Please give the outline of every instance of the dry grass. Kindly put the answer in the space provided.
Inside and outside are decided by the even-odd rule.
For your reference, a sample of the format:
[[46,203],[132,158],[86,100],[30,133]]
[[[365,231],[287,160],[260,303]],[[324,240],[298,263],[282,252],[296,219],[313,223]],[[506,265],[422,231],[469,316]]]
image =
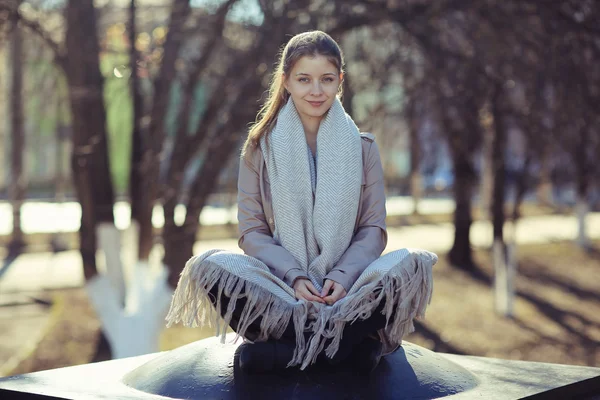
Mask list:
[[600,366],[600,281],[600,254],[596,251],[587,253],[570,243],[541,244],[519,247],[519,270],[516,284],[517,294],[513,318],[505,318],[495,314],[493,292],[491,282],[492,270],[489,256],[481,251],[476,254],[480,267],[477,274],[452,269],[443,259],[434,269],[434,297],[425,320],[407,340],[441,351],[511,359],[594,366]]
[[[442,256],[434,271],[434,297],[425,320],[417,323],[417,330],[407,340],[437,351],[512,359],[595,366],[600,366],[600,281],[600,254],[596,252],[584,252],[570,242],[519,247],[519,270],[514,318],[504,318],[495,314],[494,309],[489,256],[480,250],[475,254],[480,266],[476,273],[461,271],[449,266]],[[12,372],[16,374],[89,362],[94,360],[99,336],[99,324],[83,290],[78,289],[55,293],[60,308],[55,320],[37,349]],[[213,335],[212,329],[193,329],[176,326],[163,332],[160,349],[167,350]]]

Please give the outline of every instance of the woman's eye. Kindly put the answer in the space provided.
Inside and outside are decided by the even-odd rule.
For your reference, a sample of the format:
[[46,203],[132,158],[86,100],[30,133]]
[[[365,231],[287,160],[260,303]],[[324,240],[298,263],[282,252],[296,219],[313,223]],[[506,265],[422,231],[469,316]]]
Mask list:
[[304,83],[309,81],[308,78],[300,78],[299,81]]
[[333,78],[329,77],[322,79],[326,82],[333,82]]

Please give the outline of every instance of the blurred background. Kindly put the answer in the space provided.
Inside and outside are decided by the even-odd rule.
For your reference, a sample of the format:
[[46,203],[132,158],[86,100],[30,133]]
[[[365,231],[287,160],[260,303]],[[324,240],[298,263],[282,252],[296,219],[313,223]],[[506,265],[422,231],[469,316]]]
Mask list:
[[4,376],[171,349],[214,334],[214,328],[163,327],[169,301],[180,272],[191,255],[213,248],[237,249],[236,187],[239,149],[263,100],[278,52],[293,34],[312,29],[325,30],[339,42],[347,60],[343,103],[362,131],[375,133],[385,170],[389,234],[388,251],[405,247],[426,248],[441,256],[434,272],[434,296],[427,314],[407,340],[441,352],[595,366],[600,366],[600,103],[600,3],[591,0],[0,0],[0,244],[0,376]]

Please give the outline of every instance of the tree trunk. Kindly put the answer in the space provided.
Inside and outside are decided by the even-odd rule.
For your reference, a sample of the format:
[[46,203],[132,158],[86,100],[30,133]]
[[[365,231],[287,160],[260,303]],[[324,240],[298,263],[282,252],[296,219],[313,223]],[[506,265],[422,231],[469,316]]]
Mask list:
[[482,126],[483,137],[482,146],[482,167],[479,192],[480,201],[479,208],[483,219],[490,220],[492,207],[492,202],[494,187],[494,165],[493,167],[494,141],[495,136],[492,125],[492,114],[488,103],[482,110],[480,118]]
[[[147,260],[152,246],[152,215],[154,207],[159,196],[159,176],[162,152],[164,147],[165,133],[165,120],[169,104],[169,93],[176,74],[175,65],[179,51],[184,38],[182,31],[186,20],[191,10],[189,0],[174,0],[171,10],[169,23],[160,70],[154,84],[153,101],[150,112],[150,120],[147,130],[139,124],[142,111],[141,98],[138,86],[136,91],[137,77],[134,77],[135,70],[132,71],[132,90],[134,94],[134,114],[138,125],[134,127],[132,149],[132,164],[131,179],[137,180],[130,182],[132,209],[132,216],[139,224],[139,234],[138,253],[141,260]],[[130,31],[132,63],[137,56],[133,54],[135,43],[135,1],[131,0],[130,7]],[[142,128],[145,133],[142,138],[141,132]]]
[[105,256],[108,268],[106,274],[100,274],[87,281],[86,287],[90,300],[99,316],[107,340],[101,343],[105,346],[109,345],[112,358],[120,358],[140,355],[159,351],[159,338],[173,293],[166,283],[167,271],[165,267],[153,268],[145,262],[136,262],[132,267],[132,275],[126,286],[121,268],[122,258],[121,250],[122,244],[122,234],[112,223],[103,223],[98,226],[99,245]]
[[551,157],[549,148],[546,144],[542,152],[540,163],[540,171],[539,182],[537,188],[537,198],[538,202],[542,205],[549,206],[553,205],[553,195],[552,190],[553,186],[551,176],[551,172],[550,161]]
[[589,238],[588,240],[586,221],[589,210],[589,205],[585,196],[578,192],[577,195],[575,208],[577,220],[578,227],[577,232],[577,237],[576,241],[577,245],[584,249],[589,248]]
[[422,180],[422,176],[420,171],[422,152],[419,134],[418,107],[416,98],[414,96],[409,99],[408,108],[408,121],[410,140],[410,171],[409,178],[410,190],[413,201],[413,215],[419,215],[419,202],[423,195]]
[[93,0],[69,0],[66,7],[66,21],[67,25],[66,44],[67,56],[64,65],[67,80],[72,120],[72,136],[73,146],[71,160],[74,186],[81,209],[80,242],[80,249],[85,278],[88,283],[98,277],[96,262],[97,240],[96,228],[101,223],[109,223],[114,225],[114,195],[109,166],[106,124],[106,114],[103,97],[104,89],[104,81],[99,68],[99,47],[97,35],[97,19]]
[[[472,163],[467,153],[463,151],[454,144],[451,148],[453,160],[455,177],[454,188],[454,195],[456,206],[453,219],[455,228],[454,243],[448,255],[448,258],[451,264],[457,267],[468,270],[473,268],[472,250],[470,243],[470,229],[472,222],[472,213],[471,209],[472,197],[472,184],[474,176]],[[456,139],[450,142],[456,142]]]
[[153,235],[152,214],[154,202],[147,199],[143,189],[144,176],[143,169],[143,156],[149,143],[144,143],[142,121],[144,113],[143,98],[141,92],[138,70],[139,54],[135,46],[136,38],[136,0],[131,0],[130,4],[129,21],[130,60],[131,78],[130,82],[133,106],[133,119],[131,151],[131,160],[129,186],[131,209],[131,217],[138,225],[138,259],[148,261],[153,244]]
[[504,245],[504,239],[503,230],[505,219],[504,205],[505,193],[505,158],[507,135],[504,117],[502,111],[502,87],[497,87],[492,106],[493,112],[494,133],[492,142],[491,163],[493,178],[492,200],[491,211],[493,222],[493,236],[495,242],[497,240]]
[[354,92],[352,89],[348,75],[345,75],[344,78],[342,103],[344,108],[349,115],[353,117],[353,105],[352,107],[353,102]]
[[499,239],[494,239],[492,247],[492,255],[494,270],[494,279],[495,309],[498,314],[505,317],[511,317],[514,313],[514,297],[515,287],[514,283],[516,272],[515,242],[507,247],[505,243]]
[[[507,144],[507,131],[504,108],[506,105],[502,83],[497,83],[492,100],[493,126],[493,137],[491,143],[491,169],[493,176],[493,185],[491,211],[493,227],[492,256],[494,268],[494,278],[496,311],[503,316],[513,316],[514,306],[514,286],[515,269],[514,258],[508,254],[514,251],[514,239],[510,251],[506,244],[504,236],[505,212],[504,208],[505,196],[505,188],[506,164],[505,160]],[[513,231],[513,240],[516,235]]]
[[589,210],[588,194],[590,183],[590,173],[592,168],[588,167],[587,156],[588,148],[591,144],[589,138],[588,128],[581,128],[580,136],[575,149],[574,159],[576,171],[576,204],[575,208],[578,224],[578,233],[576,241],[579,246],[584,249],[588,249],[590,244],[587,232],[586,221]]
[[164,147],[165,133],[165,121],[169,104],[169,94],[172,84],[176,77],[176,70],[175,65],[179,51],[184,39],[183,28],[191,9],[189,0],[174,0],[171,10],[167,36],[163,47],[164,53],[159,73],[154,83],[153,101],[150,112],[150,120],[147,135],[147,144],[144,148],[142,167],[143,183],[143,203],[139,206],[144,209],[143,214],[151,214],[159,195],[159,185],[158,185],[162,151]]
[[84,276],[88,279],[97,274],[96,263],[96,226],[101,222],[114,223],[113,210],[114,196],[109,167],[106,125],[106,114],[103,99],[104,81],[99,68],[99,49],[96,26],[97,22],[93,0],[70,0],[66,7],[66,16],[67,26],[66,39],[67,57],[65,65],[69,91],[73,130],[73,150],[71,160],[74,184],[81,207],[80,248],[83,262]]
[[163,261],[169,270],[168,283],[174,289],[177,285],[180,274],[187,261],[193,256],[193,249],[199,224],[199,222],[192,222],[186,225],[178,226],[173,223],[164,226],[163,234],[164,256]]
[[526,144],[526,153],[524,163],[521,171],[519,171],[516,179],[515,190],[515,196],[511,218],[515,224],[521,216],[520,207],[522,203],[526,193],[529,188],[530,184],[530,167],[533,156],[531,146],[530,144]]
[[[218,140],[214,138],[206,154],[206,158],[191,187],[185,220],[182,226],[176,226],[174,222],[174,203],[165,208],[165,224],[163,238],[165,251],[164,263],[169,269],[169,283],[172,287],[176,286],[180,274],[186,262],[192,256],[193,247],[200,224],[199,220],[200,214],[210,195],[218,183],[220,173],[237,147],[238,139],[237,135],[229,135],[229,138]],[[231,123],[222,129],[224,133],[233,131],[233,124]],[[238,121],[248,120],[246,115],[239,118],[232,116],[231,120]]]
[[15,21],[12,28],[10,44],[11,71],[12,77],[10,96],[11,140],[11,169],[9,190],[8,191],[13,213],[13,227],[11,241],[9,244],[9,251],[17,255],[21,251],[24,245],[24,241],[21,223],[21,208],[24,201],[26,188],[26,180],[23,166],[24,162],[23,157],[24,153],[25,139],[22,90],[23,88],[23,49],[22,32],[17,22]]
[[480,104],[472,93],[464,95],[464,99],[455,96],[449,97],[441,90],[442,86],[446,85],[456,79],[455,71],[445,76],[440,75],[436,90],[440,99],[438,104],[439,110],[446,134],[451,157],[454,176],[453,194],[455,203],[453,219],[455,231],[453,244],[447,256],[450,264],[455,267],[472,272],[475,268],[470,240],[470,230],[472,222],[472,203],[473,187],[476,176],[472,158],[480,142],[481,125],[477,117],[480,108]]
[[[55,139],[57,144],[56,165],[56,173],[54,181],[54,200],[57,205],[63,205],[66,199],[67,181],[67,175],[65,169],[65,159],[68,153],[67,149],[70,138],[70,130],[66,125],[59,124],[56,129],[56,134]],[[53,234],[51,241],[53,252],[58,252],[68,250],[68,245],[63,234],[60,230]],[[61,103],[59,102],[57,106],[56,116],[58,121],[61,111]]]

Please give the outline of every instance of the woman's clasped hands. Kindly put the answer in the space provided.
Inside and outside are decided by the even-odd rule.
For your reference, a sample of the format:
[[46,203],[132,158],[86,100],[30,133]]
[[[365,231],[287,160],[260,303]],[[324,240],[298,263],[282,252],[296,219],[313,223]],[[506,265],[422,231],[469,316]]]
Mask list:
[[316,302],[329,305],[332,305],[339,300],[345,297],[347,293],[342,285],[330,279],[326,279],[321,292],[318,291],[309,279],[299,278],[294,282],[293,287],[297,299]]

